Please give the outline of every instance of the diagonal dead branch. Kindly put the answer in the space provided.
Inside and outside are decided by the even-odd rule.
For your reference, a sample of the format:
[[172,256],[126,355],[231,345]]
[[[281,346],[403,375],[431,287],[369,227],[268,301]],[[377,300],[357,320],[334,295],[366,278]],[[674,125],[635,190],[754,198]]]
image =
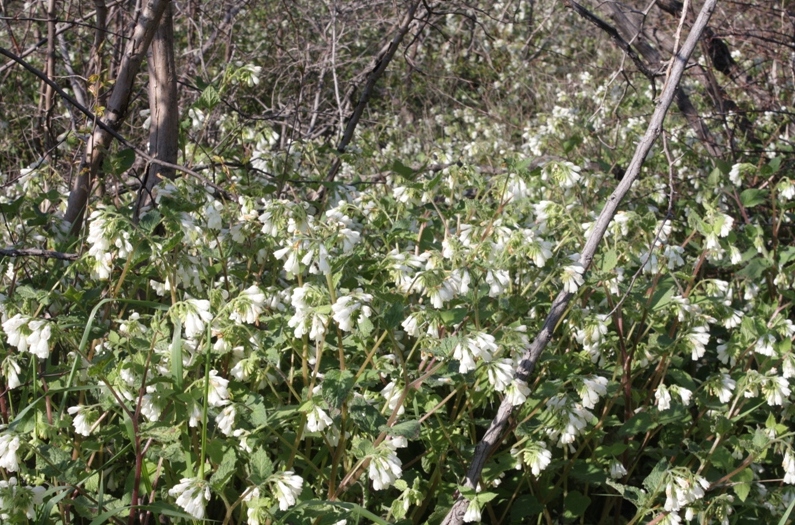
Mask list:
[[[673,101],[687,63],[715,7],[717,0],[705,0],[703,7],[680,51],[672,58],[673,64],[656,108],[649,122],[646,132],[638,144],[634,155],[622,180],[606,202],[583,249],[579,262],[587,272],[606,230],[621,202],[638,176],[644,161],[656,139],[660,135],[666,114]],[[554,329],[562,318],[574,294],[562,290],[555,299],[541,330],[523,355],[522,360],[515,373],[516,380],[526,384],[541,354],[551,339]],[[503,433],[515,408],[507,397],[501,403],[497,413],[477,447],[463,486],[473,489],[477,486],[482,470],[489,455],[505,438]],[[443,521],[443,525],[460,525],[469,503],[460,493],[456,501]]]

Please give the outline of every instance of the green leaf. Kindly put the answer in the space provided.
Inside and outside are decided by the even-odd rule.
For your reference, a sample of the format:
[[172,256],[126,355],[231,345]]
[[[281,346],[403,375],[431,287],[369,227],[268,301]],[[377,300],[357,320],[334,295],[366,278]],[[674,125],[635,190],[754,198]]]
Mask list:
[[644,506],[644,502],[648,495],[643,491],[635,487],[621,484],[607,478],[606,484],[618,491],[622,496],[625,499],[638,507]]
[[358,332],[362,334],[365,337],[369,336],[372,332],[374,328],[372,321],[366,317],[362,317],[358,322]]
[[466,309],[462,308],[455,308],[457,309],[448,310],[440,312],[440,317],[444,324],[449,325],[456,325],[462,322],[465,318],[468,313]]
[[516,498],[510,509],[511,513],[511,523],[528,523],[523,519],[540,514],[545,508],[535,496],[526,494]]
[[658,425],[653,420],[652,416],[647,412],[639,412],[632,417],[623,425],[619,431],[619,436],[630,436],[644,433],[656,427]]
[[210,484],[214,491],[221,492],[236,470],[237,456],[234,447],[227,447],[224,451],[222,460],[209,480]]
[[139,227],[144,231],[151,234],[155,229],[161,220],[161,214],[156,210],[149,210],[140,217],[139,223]]
[[386,423],[386,418],[373,406],[363,400],[351,404],[350,413],[351,419],[360,430],[370,435],[376,434]]
[[163,443],[175,442],[181,437],[181,426],[173,426],[163,423],[155,423],[150,426],[145,425],[141,432],[141,437],[147,439],[151,438],[158,442]]
[[394,425],[386,430],[390,436],[404,437],[410,440],[414,440],[419,438],[421,427],[420,422],[412,420],[410,421],[405,421]]
[[650,305],[652,311],[658,311],[671,303],[672,299],[676,292],[676,288],[674,284],[667,285],[663,285],[663,282],[660,282],[651,300]]
[[740,195],[740,199],[742,204],[747,208],[751,208],[763,203],[767,201],[767,191],[765,190],[755,189],[751,188],[743,191]]
[[591,501],[590,498],[575,490],[568,493],[564,500],[564,517],[567,519],[575,519],[583,515],[587,509]]
[[121,175],[129,169],[134,164],[135,158],[135,150],[128,148],[119,151],[111,155],[106,156],[103,162],[103,171],[106,173],[116,175]]
[[417,172],[408,166],[405,165],[400,161],[396,159],[390,167],[390,170],[404,177],[412,180]]
[[604,253],[601,261],[600,270],[603,272],[609,272],[615,268],[618,260],[618,255],[616,251],[611,249]]
[[662,484],[665,478],[665,474],[668,470],[669,464],[666,459],[661,459],[646,478],[644,479],[643,484],[651,494],[656,494],[662,490]]
[[744,502],[749,495],[754,477],[753,471],[749,468],[745,468],[734,476],[732,488],[739,499]]
[[263,483],[273,474],[273,465],[266,451],[259,449],[251,454],[249,461],[249,475],[252,482],[258,485]]
[[337,370],[331,370],[327,372],[322,384],[322,397],[328,403],[331,408],[340,408],[348,396],[354,385],[354,376],[352,372],[348,370],[343,371]]
[[203,91],[196,104],[202,109],[206,109],[210,110],[214,108],[220,101],[220,97],[218,92],[213,85],[208,85]]

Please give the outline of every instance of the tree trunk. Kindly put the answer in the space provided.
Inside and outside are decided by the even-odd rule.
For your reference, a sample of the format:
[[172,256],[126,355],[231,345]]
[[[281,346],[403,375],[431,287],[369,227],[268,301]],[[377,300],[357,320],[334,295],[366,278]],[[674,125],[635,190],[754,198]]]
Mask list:
[[[173,8],[170,4],[166,9],[153,39],[148,63],[149,77],[150,131],[149,153],[153,157],[173,164],[177,162],[178,147],[179,117],[177,81],[174,52]],[[151,206],[153,199],[152,190],[162,178],[174,179],[175,169],[150,163],[141,187],[134,212],[136,222],[143,207]]]
[[[102,120],[110,129],[117,130],[124,119],[132,91],[133,82],[156,31],[160,20],[169,0],[148,0],[140,13],[124,54],[109,101]],[[111,142],[111,134],[97,126],[86,144],[85,155],[69,196],[65,219],[72,224],[72,234],[79,232],[91,189],[99,173],[106,152]]]

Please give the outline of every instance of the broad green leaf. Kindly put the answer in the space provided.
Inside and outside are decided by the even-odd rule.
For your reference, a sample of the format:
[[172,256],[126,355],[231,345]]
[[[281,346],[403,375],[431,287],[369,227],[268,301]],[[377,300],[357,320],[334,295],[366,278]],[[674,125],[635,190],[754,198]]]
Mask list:
[[322,397],[331,407],[336,409],[340,408],[347,398],[354,385],[354,376],[352,372],[348,370],[343,371],[337,370],[331,370],[327,372],[322,385]]
[[417,172],[408,166],[404,165],[401,161],[395,160],[390,167],[391,171],[392,171],[404,177],[412,180]]
[[223,456],[222,460],[209,480],[210,484],[214,491],[219,492],[223,490],[229,480],[236,471],[237,456],[235,450],[235,448],[230,446],[224,450]]
[[567,494],[564,500],[564,517],[567,519],[574,519],[583,515],[590,504],[591,499],[575,489]]
[[404,437],[410,440],[414,440],[419,438],[421,427],[420,423],[417,421],[403,421],[405,422],[398,423],[387,429],[388,434],[392,436]]
[[197,105],[202,109],[211,110],[220,102],[220,97],[218,92],[213,85],[208,85],[203,91],[201,95],[197,101]]
[[742,204],[747,208],[752,208],[767,201],[767,190],[751,189],[745,189],[740,195],[740,199]]
[[748,496],[750,492],[754,478],[753,472],[750,467],[741,471],[733,477],[732,489],[739,499],[744,502]]
[[251,455],[249,461],[249,475],[253,483],[258,485],[263,483],[273,474],[273,466],[272,462],[265,451],[261,449],[256,449]]

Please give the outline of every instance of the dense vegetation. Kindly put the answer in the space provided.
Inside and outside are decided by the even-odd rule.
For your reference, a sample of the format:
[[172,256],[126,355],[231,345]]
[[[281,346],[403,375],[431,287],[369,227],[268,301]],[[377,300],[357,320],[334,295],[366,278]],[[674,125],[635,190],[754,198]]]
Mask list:
[[[626,173],[668,76],[670,57],[686,38],[703,2],[600,3],[546,0],[353,2],[143,2],[156,16],[153,48],[138,68],[125,50],[148,21],[131,4],[96,0],[93,5],[52,1],[3,4],[5,66],[0,64],[0,210],[4,248],[0,253],[0,521],[11,523],[313,523],[441,523],[459,497],[467,504],[463,520],[490,523],[786,523],[795,502],[791,388],[795,365],[792,120],[795,71],[791,57],[795,7],[719,0],[653,148],[587,268],[580,256],[601,210]],[[515,372],[562,290],[568,307],[527,380]],[[473,488],[463,483],[486,430],[503,401],[512,411]],[[125,73],[131,75],[127,97],[121,101]]]

